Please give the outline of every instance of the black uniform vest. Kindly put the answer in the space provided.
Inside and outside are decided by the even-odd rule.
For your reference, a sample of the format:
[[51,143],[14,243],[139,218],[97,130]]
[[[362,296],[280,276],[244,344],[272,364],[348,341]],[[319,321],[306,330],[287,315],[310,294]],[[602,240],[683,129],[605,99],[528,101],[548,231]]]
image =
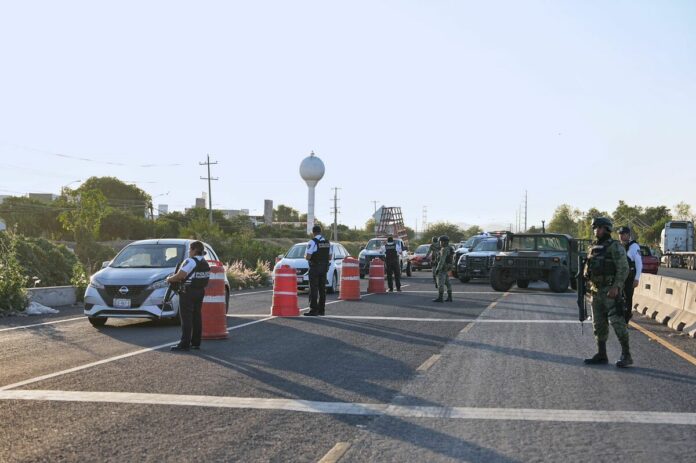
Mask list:
[[190,278],[185,283],[187,287],[195,289],[204,289],[207,285],[209,280],[210,272],[210,267],[208,263],[204,258],[199,260],[194,258],[195,263],[196,261],[196,266],[192,272]]
[[324,265],[328,265],[329,261],[330,253],[330,242],[323,238],[321,240],[314,238],[311,240],[314,241],[318,249],[310,256],[310,265],[313,266]]
[[396,241],[391,242],[391,244],[388,240],[385,244],[385,248],[386,260],[389,262],[394,262],[398,260],[397,245]]
[[[627,258],[629,266],[629,273],[631,273],[635,275],[636,270],[636,266],[635,261],[631,260],[631,258],[627,256]],[[624,245],[626,251],[628,254],[629,249],[632,245],[638,243],[634,240],[633,240],[628,243]]]

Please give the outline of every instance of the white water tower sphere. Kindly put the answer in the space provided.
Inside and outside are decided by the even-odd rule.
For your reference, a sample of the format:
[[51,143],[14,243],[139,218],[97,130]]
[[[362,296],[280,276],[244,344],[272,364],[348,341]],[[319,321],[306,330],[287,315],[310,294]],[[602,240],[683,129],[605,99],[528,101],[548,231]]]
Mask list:
[[307,224],[307,233],[311,234],[314,223],[315,187],[323,177],[325,172],[325,167],[323,162],[312,151],[311,154],[302,161],[300,167],[300,175],[306,183],[308,187],[308,201]]

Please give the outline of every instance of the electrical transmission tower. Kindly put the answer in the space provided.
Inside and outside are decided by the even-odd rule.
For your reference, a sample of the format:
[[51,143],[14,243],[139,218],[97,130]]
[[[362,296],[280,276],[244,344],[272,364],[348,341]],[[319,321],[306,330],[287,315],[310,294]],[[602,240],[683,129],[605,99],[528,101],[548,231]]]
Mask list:
[[334,241],[338,241],[338,232],[337,228],[338,222],[337,217],[339,213],[338,202],[339,200],[338,195],[338,191],[342,188],[335,187],[332,188],[334,192],[332,213],[334,217],[333,223],[333,227],[332,240]]
[[216,177],[211,177],[210,166],[219,163],[216,161],[211,163],[209,154],[208,153],[206,162],[199,162],[199,165],[207,165],[207,177],[200,177],[200,179],[208,181],[208,189],[209,211],[209,221],[212,225],[213,222],[212,205],[212,198],[211,181],[216,181],[219,179]]

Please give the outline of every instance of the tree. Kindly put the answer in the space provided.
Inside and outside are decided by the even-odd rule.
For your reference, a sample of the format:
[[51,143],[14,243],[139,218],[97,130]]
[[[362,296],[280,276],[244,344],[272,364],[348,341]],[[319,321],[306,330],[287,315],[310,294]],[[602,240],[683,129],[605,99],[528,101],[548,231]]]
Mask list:
[[128,184],[114,177],[90,177],[78,188],[75,190],[78,194],[90,190],[97,190],[101,192],[112,208],[120,210],[129,214],[144,218],[149,214],[149,210],[152,204],[152,198],[144,191],[136,186]]
[[221,247],[224,240],[224,234],[220,226],[216,223],[211,224],[208,217],[200,217],[192,220],[180,228],[180,237],[184,238],[200,240],[208,243],[215,248]]
[[59,205],[55,203],[46,203],[24,197],[9,197],[4,200],[0,207],[0,216],[4,219],[8,229],[12,229],[22,235],[32,237],[44,237],[52,239],[59,239],[64,237],[64,231],[57,220],[60,213]]
[[571,207],[569,204],[563,204],[557,207],[547,228],[550,233],[561,233],[568,234],[572,236],[576,235],[578,231],[578,227],[576,221],[580,215],[580,211]]
[[465,240],[473,236],[483,233],[483,229],[479,226],[478,225],[474,225],[464,230],[463,231],[463,239]]
[[300,222],[300,216],[299,212],[295,209],[285,205],[280,204],[273,212],[273,218],[274,222]]
[[103,217],[107,214],[109,210],[105,196],[98,190],[84,190],[79,193],[66,195],[65,202],[67,209],[58,216],[59,220],[65,230],[73,233],[76,242],[92,242],[97,239]]
[[425,242],[429,242],[433,236],[438,237],[446,234],[449,238],[451,243],[460,242],[464,236],[464,232],[457,225],[446,222],[438,222],[428,226],[424,233],[423,239]]
[[675,220],[688,221],[694,221],[694,215],[692,209],[690,205],[684,202],[680,202],[673,207],[675,211],[674,216]]
[[577,237],[584,239],[592,239],[593,235],[592,225],[592,221],[597,217],[609,217],[609,214],[607,212],[601,211],[594,207],[591,208],[585,213],[582,216],[578,221],[578,226]]

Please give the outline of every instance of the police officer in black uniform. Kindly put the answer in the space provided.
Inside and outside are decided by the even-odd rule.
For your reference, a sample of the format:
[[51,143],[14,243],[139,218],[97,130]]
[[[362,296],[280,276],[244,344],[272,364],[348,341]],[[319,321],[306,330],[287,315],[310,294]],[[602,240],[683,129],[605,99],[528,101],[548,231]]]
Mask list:
[[189,257],[185,260],[176,274],[167,278],[167,282],[171,285],[179,285],[179,313],[182,331],[180,343],[170,348],[174,351],[187,351],[191,348],[200,349],[202,332],[201,309],[206,287],[209,281],[210,267],[204,256],[206,254],[203,243],[199,241],[193,241],[189,247]]
[[315,225],[312,230],[314,238],[308,242],[305,257],[309,263],[310,311],[304,314],[306,316],[321,316],[325,315],[325,308],[327,277],[328,268],[331,257],[330,248],[330,242],[321,235],[322,230],[319,225]]
[[388,239],[383,247],[383,251],[385,254],[387,277],[389,292],[393,292],[394,288],[394,282],[395,280],[397,292],[401,292],[400,274],[401,270],[399,260],[399,256],[402,251],[402,247],[400,243],[395,241],[392,235],[389,235]]
[[629,266],[629,273],[624,285],[624,294],[625,306],[624,317],[627,323],[632,318],[633,304],[633,296],[635,288],[638,286],[642,270],[642,256],[640,252],[640,246],[636,241],[631,239],[631,229],[627,226],[621,226],[618,231],[621,242],[625,248]]

